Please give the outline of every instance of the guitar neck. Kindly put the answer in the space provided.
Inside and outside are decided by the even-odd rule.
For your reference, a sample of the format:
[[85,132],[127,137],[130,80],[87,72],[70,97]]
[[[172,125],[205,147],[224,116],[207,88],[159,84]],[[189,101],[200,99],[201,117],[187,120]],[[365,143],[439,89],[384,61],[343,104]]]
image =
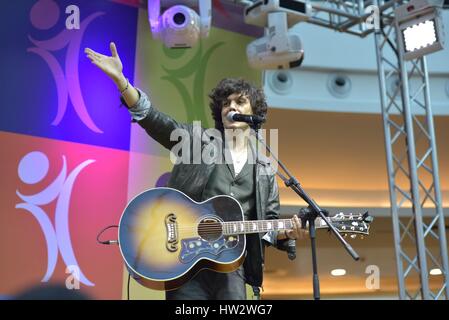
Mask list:
[[[237,221],[223,222],[223,234],[226,235],[248,234],[257,233],[263,233],[271,231],[279,231],[291,229],[293,228],[293,223],[292,219],[274,219],[270,220],[259,220]],[[315,225],[317,229],[322,228],[326,228],[327,224],[319,217],[315,221]]]

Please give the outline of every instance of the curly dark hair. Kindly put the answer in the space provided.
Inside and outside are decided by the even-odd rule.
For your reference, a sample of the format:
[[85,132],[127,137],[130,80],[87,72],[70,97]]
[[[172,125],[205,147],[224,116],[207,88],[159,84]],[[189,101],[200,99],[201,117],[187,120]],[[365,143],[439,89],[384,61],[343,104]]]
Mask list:
[[241,78],[225,78],[219,82],[217,86],[212,90],[209,96],[211,100],[209,104],[215,124],[215,128],[223,131],[224,129],[221,116],[222,107],[227,101],[227,97],[232,94],[237,93],[243,94],[249,99],[253,114],[266,117],[268,107],[267,106],[265,95],[262,90],[251,83]]

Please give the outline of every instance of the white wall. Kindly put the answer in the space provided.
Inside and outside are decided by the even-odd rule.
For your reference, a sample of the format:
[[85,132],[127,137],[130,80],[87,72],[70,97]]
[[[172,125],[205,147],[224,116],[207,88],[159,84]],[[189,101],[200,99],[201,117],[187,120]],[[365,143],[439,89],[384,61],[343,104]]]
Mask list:
[[[305,58],[302,66],[293,71],[281,71],[291,78],[291,87],[277,92],[271,85],[272,83],[279,84],[276,79],[279,71],[267,71],[265,75],[264,89],[267,95],[269,104],[274,107],[294,109],[345,112],[380,113],[379,89],[374,39],[372,34],[364,38],[338,32],[322,27],[305,23],[299,23],[293,27],[292,31],[300,35],[305,51]],[[431,88],[430,88],[432,108],[435,115],[449,115],[449,10],[444,10],[443,19],[445,26],[445,49],[427,56],[428,65]],[[329,77],[333,74],[342,74],[350,77],[351,89],[347,97],[342,98],[333,96],[328,89]]]

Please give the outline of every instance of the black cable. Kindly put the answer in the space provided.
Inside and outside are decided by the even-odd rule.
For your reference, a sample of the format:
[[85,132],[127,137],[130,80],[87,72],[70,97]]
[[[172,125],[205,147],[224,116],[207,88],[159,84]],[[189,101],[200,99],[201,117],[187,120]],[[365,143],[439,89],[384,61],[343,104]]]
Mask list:
[[131,276],[129,272],[128,271],[128,275],[127,290],[127,300],[130,300],[130,280]]
[[111,228],[118,228],[118,225],[111,225],[101,230],[97,236],[97,242],[101,244],[107,245],[114,244],[118,244],[118,240],[110,240],[102,241],[99,239],[102,234],[107,230]]
[[399,54],[393,43],[392,43],[390,39],[386,34],[384,30],[384,25],[385,27],[382,17],[380,20],[380,31],[383,35],[384,37],[387,41],[390,46],[390,47],[396,56],[398,60],[399,58]]

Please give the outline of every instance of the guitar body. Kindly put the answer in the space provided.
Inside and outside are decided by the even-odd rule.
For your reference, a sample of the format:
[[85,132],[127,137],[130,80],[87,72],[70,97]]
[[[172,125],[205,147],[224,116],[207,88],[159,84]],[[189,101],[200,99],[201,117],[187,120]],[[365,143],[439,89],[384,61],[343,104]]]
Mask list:
[[126,265],[130,273],[136,281],[149,288],[160,290],[171,290],[179,287],[186,282],[200,270],[206,268],[221,272],[230,272],[235,270],[243,263],[246,242],[245,235],[223,235],[220,222],[244,220],[243,212],[240,205],[234,198],[227,196],[217,196],[200,203],[196,202],[180,191],[170,188],[155,188],[143,192],[135,197],[127,206],[120,220],[119,227],[119,246]]

